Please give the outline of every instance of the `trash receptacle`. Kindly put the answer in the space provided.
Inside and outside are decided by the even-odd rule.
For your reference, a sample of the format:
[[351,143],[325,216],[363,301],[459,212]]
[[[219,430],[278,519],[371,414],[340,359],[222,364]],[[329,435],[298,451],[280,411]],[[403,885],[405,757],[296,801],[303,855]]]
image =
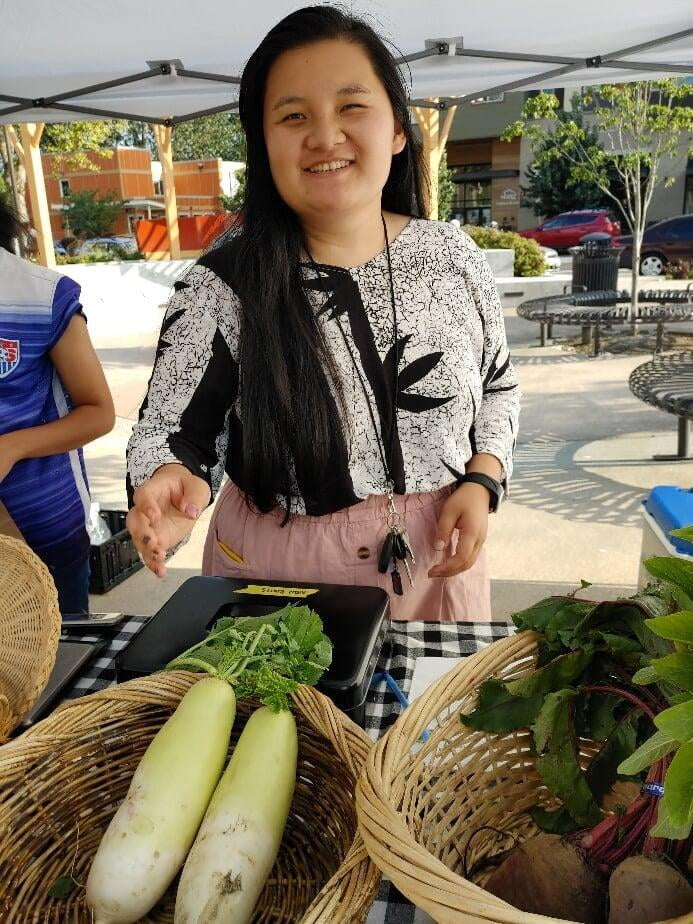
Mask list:
[[684,560],[693,564],[693,542],[670,536],[670,530],[693,524],[693,489],[684,489],[672,486],[659,486],[652,489],[649,495],[642,503],[643,526],[640,569],[638,586],[641,590],[649,582],[653,580],[645,568],[643,562],[653,556],[668,556]]
[[580,246],[569,249],[573,257],[572,270],[572,284],[574,289],[586,291],[617,290],[618,284],[618,276],[621,248],[612,246],[612,237],[605,233],[594,233],[583,236],[580,241]]

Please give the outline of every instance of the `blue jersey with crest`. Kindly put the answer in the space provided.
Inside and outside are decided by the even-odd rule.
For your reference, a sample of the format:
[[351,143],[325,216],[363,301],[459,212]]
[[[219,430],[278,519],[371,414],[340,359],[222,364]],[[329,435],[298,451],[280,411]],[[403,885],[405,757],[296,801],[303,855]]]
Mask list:
[[[49,355],[65,332],[72,317],[81,312],[80,287],[76,282],[52,270],[28,262],[0,247],[0,434],[49,423],[68,414],[73,406]],[[50,566],[58,568],[68,566],[89,556],[89,540],[85,525],[90,501],[86,474],[81,449],[49,456],[20,460],[0,482],[0,498],[31,548]]]

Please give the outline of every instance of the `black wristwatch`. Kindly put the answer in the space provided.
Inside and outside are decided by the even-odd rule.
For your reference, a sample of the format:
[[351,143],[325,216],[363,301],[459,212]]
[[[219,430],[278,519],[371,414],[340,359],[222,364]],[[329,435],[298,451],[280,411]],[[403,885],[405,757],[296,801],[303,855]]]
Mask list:
[[479,484],[485,487],[489,492],[490,497],[489,508],[490,512],[496,512],[504,496],[504,492],[503,485],[497,480],[487,475],[477,472],[468,472],[457,481],[458,487],[467,482]]

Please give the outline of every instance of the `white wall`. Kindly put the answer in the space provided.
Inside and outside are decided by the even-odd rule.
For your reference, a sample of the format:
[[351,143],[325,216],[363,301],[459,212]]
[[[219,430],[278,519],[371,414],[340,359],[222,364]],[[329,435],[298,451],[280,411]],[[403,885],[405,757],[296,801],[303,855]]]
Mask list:
[[88,322],[91,338],[103,348],[130,347],[136,342],[149,343],[153,331],[158,335],[163,315],[163,308],[172,291],[173,284],[193,261],[182,260],[178,261],[128,261],[120,263],[74,264],[58,267],[60,272],[78,282],[82,288],[81,300]]

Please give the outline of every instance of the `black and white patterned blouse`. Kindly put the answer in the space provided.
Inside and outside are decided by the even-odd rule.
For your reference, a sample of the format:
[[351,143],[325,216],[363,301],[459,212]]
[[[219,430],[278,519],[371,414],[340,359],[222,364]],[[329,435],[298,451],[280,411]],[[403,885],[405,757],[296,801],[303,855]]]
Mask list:
[[[450,224],[413,218],[390,246],[397,313],[400,361],[392,471],[397,493],[430,492],[456,481],[475,452],[491,453],[502,462],[505,479],[510,477],[519,416],[519,389],[508,351],[501,306],[491,270],[482,252],[465,233]],[[225,472],[240,472],[240,460],[236,458],[241,430],[239,392],[239,309],[237,295],[202,259],[179,282],[167,306],[149,389],[127,449],[130,489],[148,479],[161,464],[178,461],[208,481],[215,493]],[[384,472],[377,439],[363,389],[365,385],[380,432],[386,432],[391,422],[394,381],[393,317],[386,251],[364,264],[350,269],[330,266],[304,266],[304,282],[342,376],[345,404],[350,414],[346,433],[348,460],[328,493],[297,485],[294,512],[322,515],[384,491]],[[341,331],[349,341],[350,357]],[[353,366],[359,364],[361,380]]]

